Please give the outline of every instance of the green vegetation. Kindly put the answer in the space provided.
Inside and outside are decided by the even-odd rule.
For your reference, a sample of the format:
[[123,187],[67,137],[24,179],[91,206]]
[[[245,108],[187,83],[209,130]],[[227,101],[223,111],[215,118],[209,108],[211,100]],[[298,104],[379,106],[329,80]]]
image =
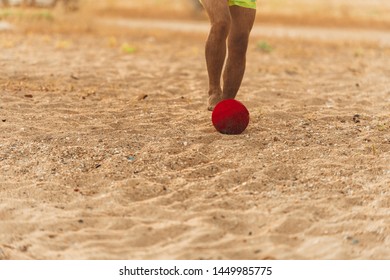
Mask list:
[[54,20],[54,16],[52,12],[48,10],[44,9],[35,10],[33,11],[29,10],[15,9],[2,9],[4,10],[0,10],[0,20],[4,20],[6,19],[10,20],[14,19],[23,20],[41,20],[52,21]]
[[266,53],[270,53],[272,50],[273,52],[273,48],[268,42],[264,41],[261,41],[257,43],[257,49],[261,51]]

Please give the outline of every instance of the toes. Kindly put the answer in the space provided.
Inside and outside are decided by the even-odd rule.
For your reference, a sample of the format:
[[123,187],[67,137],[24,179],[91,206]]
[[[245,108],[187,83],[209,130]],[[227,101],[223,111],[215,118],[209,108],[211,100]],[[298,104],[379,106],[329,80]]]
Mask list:
[[216,95],[210,95],[208,102],[208,110],[211,111],[212,111],[217,104],[222,100],[221,96],[218,94],[219,95],[214,94]]

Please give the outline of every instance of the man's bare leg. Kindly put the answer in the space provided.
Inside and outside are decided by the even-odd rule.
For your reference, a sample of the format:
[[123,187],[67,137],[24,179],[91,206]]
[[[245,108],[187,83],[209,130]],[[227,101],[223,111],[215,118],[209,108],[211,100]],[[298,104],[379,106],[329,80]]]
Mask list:
[[231,26],[231,19],[229,7],[227,1],[223,0],[201,0],[207,12],[210,20],[211,28],[206,44],[206,48],[205,52],[206,56],[206,61],[209,79],[209,96],[208,109],[212,110],[217,103],[222,100],[222,95],[221,78],[226,56],[226,42]]
[[222,99],[228,99],[235,98],[240,87],[244,75],[246,64],[246,55],[250,33],[253,26],[256,14],[256,10],[237,6],[230,6],[230,12],[232,21],[228,41],[228,56],[223,75],[224,84],[223,89]]

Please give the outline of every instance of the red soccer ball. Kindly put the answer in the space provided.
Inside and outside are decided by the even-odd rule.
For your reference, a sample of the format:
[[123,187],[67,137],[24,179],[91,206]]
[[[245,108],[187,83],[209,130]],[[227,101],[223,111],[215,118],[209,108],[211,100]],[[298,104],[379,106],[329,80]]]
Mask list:
[[232,135],[241,134],[245,130],[249,123],[249,112],[245,106],[240,102],[236,100],[232,99],[228,99],[220,102],[216,105],[212,113],[212,122],[217,131],[223,134],[227,134]]

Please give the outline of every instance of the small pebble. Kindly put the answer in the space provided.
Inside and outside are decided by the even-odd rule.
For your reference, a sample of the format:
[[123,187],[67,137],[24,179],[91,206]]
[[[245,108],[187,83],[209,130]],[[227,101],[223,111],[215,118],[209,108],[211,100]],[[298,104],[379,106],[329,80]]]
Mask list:
[[360,115],[359,114],[355,114],[353,117],[354,124],[355,123],[360,123]]
[[132,162],[135,161],[136,157],[135,159],[135,156],[129,156],[128,155],[127,160]]

